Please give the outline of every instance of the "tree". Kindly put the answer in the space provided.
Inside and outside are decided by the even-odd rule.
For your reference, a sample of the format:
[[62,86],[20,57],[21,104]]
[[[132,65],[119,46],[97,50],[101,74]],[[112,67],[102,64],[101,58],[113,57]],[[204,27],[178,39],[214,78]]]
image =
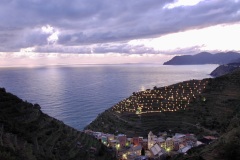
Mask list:
[[142,157],[143,156],[145,155],[145,150],[146,149],[142,148],[141,153]]

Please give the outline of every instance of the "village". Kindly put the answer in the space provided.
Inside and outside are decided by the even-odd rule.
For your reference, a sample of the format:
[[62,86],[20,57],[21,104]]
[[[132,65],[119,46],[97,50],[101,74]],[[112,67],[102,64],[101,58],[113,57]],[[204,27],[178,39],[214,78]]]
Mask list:
[[[85,130],[85,134],[86,133],[93,136],[105,145],[113,149],[116,153],[118,159],[125,160],[134,160],[153,159],[157,159],[164,160],[175,155],[182,154],[187,154],[187,151],[194,147],[206,144],[216,139],[216,137],[210,136],[201,137],[201,139],[197,139],[197,137],[193,134],[187,134],[177,133],[173,134],[172,131],[166,132],[160,132],[154,135],[150,128],[147,137],[139,136],[128,137],[124,134],[118,134],[116,135],[99,132],[95,132],[90,130]],[[156,87],[142,91],[134,92],[130,97],[123,100],[111,108],[111,110],[113,113],[114,117],[124,122],[128,122],[128,120],[121,117],[129,114],[137,114],[141,122],[142,115],[147,114],[151,114],[163,112],[176,112],[180,110],[185,110],[189,107],[191,102],[198,100],[205,102],[206,98],[201,93],[206,89],[206,85],[209,83],[206,79],[204,80],[198,80],[186,81],[176,84],[164,87]],[[101,120],[98,122],[104,123]]]
[[130,138],[123,134],[113,135],[115,134],[108,134],[100,132],[95,132],[91,130],[85,130],[85,134],[86,133],[93,136],[105,145],[112,149],[116,154],[117,158],[121,160],[139,160],[156,159],[161,160],[166,159],[167,156],[171,156],[176,155],[181,153],[183,154],[187,154],[187,151],[194,147],[208,144],[217,139],[216,137],[210,136],[204,136],[202,139],[198,140],[194,134],[186,134],[176,133],[170,137],[170,135],[166,132],[159,132],[157,137],[150,131],[147,138],[140,137],[138,136]]

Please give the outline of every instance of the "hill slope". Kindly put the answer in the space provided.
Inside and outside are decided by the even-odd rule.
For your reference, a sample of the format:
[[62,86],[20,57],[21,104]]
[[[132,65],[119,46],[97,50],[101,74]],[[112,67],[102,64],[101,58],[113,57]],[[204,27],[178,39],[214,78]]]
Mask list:
[[[103,131],[113,133],[117,130],[131,136],[135,134],[146,135],[150,130],[157,132],[167,130],[186,132],[193,131],[196,133],[205,132],[209,130],[217,132],[215,133],[220,133],[224,131],[228,125],[228,119],[235,114],[235,108],[240,104],[240,72],[237,72],[231,75],[213,79],[193,80],[180,83],[165,87],[159,88],[155,87],[154,89],[135,93],[128,98],[123,100],[97,117],[98,118],[85,128],[88,128],[99,131]],[[136,112],[141,112],[143,114],[136,114]]]
[[0,159],[9,160],[44,160],[48,159],[57,160],[72,160],[79,159],[77,160],[97,159],[101,160],[110,159],[114,159],[105,146],[92,137],[82,132],[76,130],[66,125],[62,122],[55,119],[41,112],[39,104],[34,105],[25,101],[25,102],[10,93],[6,93],[5,89],[1,88],[0,91]]
[[231,52],[223,53],[212,54],[207,52],[203,52],[195,55],[190,55],[176,56],[174,57],[170,60],[164,63],[164,65],[187,65],[204,64],[225,64],[229,63],[238,58],[240,58],[240,54],[235,52]]
[[211,72],[211,75],[215,77],[221,76],[232,72],[236,70],[240,69],[240,58],[236,60],[234,60],[234,61],[230,63],[225,65],[221,65],[215,69],[215,70]]
[[[233,123],[234,119],[240,111],[240,71],[236,71],[231,74],[212,79],[196,80],[187,81],[169,86],[159,88],[155,87],[152,89],[141,92],[133,93],[130,97],[123,100],[98,116],[87,128],[97,131],[100,131],[112,133],[116,133],[115,130],[119,133],[124,133],[131,137],[135,135],[142,136],[147,136],[148,132],[152,131],[157,134],[160,131],[166,131],[187,133],[191,132],[199,136],[206,135],[212,135],[221,136],[236,128],[239,125]],[[217,157],[221,153],[216,151]],[[229,130],[229,126],[234,126]]]

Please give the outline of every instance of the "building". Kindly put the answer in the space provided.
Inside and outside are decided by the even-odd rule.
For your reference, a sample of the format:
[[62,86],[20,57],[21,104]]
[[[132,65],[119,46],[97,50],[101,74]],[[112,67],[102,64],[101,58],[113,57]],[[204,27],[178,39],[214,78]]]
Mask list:
[[157,136],[156,136],[150,131],[148,135],[148,147],[149,151],[150,149],[157,141]]
[[138,146],[131,146],[129,150],[128,149],[128,154],[131,155],[135,155],[140,156],[141,154],[142,146],[140,145],[136,145]]
[[174,145],[173,151],[174,149],[174,151],[178,151],[179,149],[179,144],[180,144],[178,139],[173,139]]
[[142,147],[146,150],[148,149],[148,139],[143,139],[142,144],[141,142]]
[[133,139],[131,138],[127,138],[126,146],[128,147],[133,143]]
[[93,132],[93,136],[99,140],[101,139],[102,133],[100,132]]
[[111,141],[109,140],[114,140],[115,138],[116,137],[112,134],[107,134],[107,136],[106,134],[108,143]]
[[165,142],[166,144],[166,151],[172,151],[174,148],[174,142],[172,138],[167,138]]
[[108,142],[107,137],[106,135],[102,136],[101,137],[101,142],[105,145],[107,145]]
[[140,142],[139,137],[133,137],[132,140],[132,144],[135,145],[139,145],[140,144],[139,140]]
[[117,137],[118,140],[121,148],[125,147],[127,142],[127,138],[126,135],[122,134],[119,134]]
[[143,141],[143,137],[139,137],[139,143],[141,144]]
[[182,153],[186,153],[186,152],[193,147],[189,146],[185,146],[185,147],[181,149],[180,148],[178,152]]
[[109,145],[110,146],[116,148],[117,148],[118,144],[120,147],[119,142],[120,141],[113,139],[115,140],[110,140]]
[[165,139],[163,137],[159,137],[157,140],[158,145],[163,148],[167,148],[166,147]]
[[150,149],[150,151],[152,155],[151,157],[155,157],[156,158],[161,156],[165,153],[164,152],[158,144],[153,145]]
[[184,134],[176,133],[173,137],[173,139],[178,140],[178,142],[184,142],[186,138],[186,135]]

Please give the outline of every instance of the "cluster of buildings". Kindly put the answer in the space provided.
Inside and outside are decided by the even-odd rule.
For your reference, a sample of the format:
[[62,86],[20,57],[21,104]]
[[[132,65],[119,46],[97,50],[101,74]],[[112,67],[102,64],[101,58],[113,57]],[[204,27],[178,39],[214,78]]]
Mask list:
[[207,80],[191,80],[193,81],[188,81],[173,85],[159,88],[155,87],[152,90],[148,89],[146,91],[142,91],[135,93],[134,91],[133,95],[128,98],[123,100],[117,104],[112,108],[112,111],[119,113],[123,113],[127,112],[139,114],[158,112],[162,112],[169,111],[173,112],[182,109],[184,109],[189,105],[190,101],[200,95],[205,88],[208,82]]
[[197,141],[196,137],[192,134],[181,134],[177,133],[173,136],[171,138],[167,136],[167,132],[159,133],[159,137],[155,135],[150,131],[147,138],[139,137],[134,137],[130,138],[123,134],[114,135],[112,134],[107,134],[100,132],[96,132],[89,130],[85,130],[85,133],[89,134],[93,136],[103,143],[106,146],[114,148],[117,153],[119,159],[127,160],[128,159],[139,159],[139,160],[143,159],[152,158],[152,159],[156,158],[165,157],[166,155],[173,154],[185,153],[191,148],[202,144],[201,142]]
[[160,134],[159,138],[150,131],[148,135],[148,148],[153,154],[155,157],[156,155],[160,156],[171,151],[175,151],[179,153],[185,153],[190,149],[193,147],[194,147],[199,145],[203,143],[198,142],[194,134],[181,134],[177,133],[172,137],[166,137],[166,134]]

